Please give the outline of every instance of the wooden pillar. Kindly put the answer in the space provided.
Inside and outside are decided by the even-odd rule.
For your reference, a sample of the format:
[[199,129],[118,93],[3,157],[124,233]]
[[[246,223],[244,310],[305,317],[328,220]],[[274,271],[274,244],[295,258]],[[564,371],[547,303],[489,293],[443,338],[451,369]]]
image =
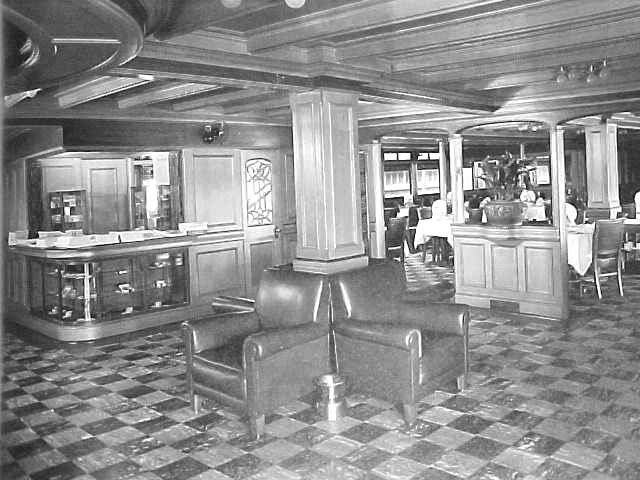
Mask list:
[[449,164],[450,168],[452,200],[453,218],[454,223],[464,223],[464,202],[463,179],[463,166],[462,143],[462,135],[458,134],[451,134],[449,137],[449,148],[450,160]]
[[309,92],[290,94],[293,124],[293,138],[296,202],[297,234],[296,258],[293,263],[295,270],[327,274],[366,266],[368,262],[362,239],[357,119],[355,111],[358,95],[324,89],[318,89]]
[[380,142],[360,146],[364,149],[366,158],[367,202],[369,229],[369,256],[372,258],[385,258],[385,235],[384,212],[384,195],[382,151]]
[[438,142],[439,154],[439,176],[440,198],[446,201],[446,195],[449,190],[448,187],[448,165],[446,152],[445,147],[445,143],[442,139]]
[[560,247],[560,257],[563,268],[560,269],[558,282],[558,286],[560,290],[561,304],[561,319],[567,319],[569,315],[568,276],[568,260],[566,227],[567,229],[567,219],[565,211],[566,197],[565,186],[566,180],[564,146],[564,130],[560,127],[553,125],[550,129],[550,155],[552,198],[552,213],[554,228],[559,231]]
[[616,213],[621,210],[619,198],[617,146],[617,126],[607,120],[596,126],[585,127],[586,153],[587,195],[588,195],[587,204],[588,208],[606,211],[614,218]]

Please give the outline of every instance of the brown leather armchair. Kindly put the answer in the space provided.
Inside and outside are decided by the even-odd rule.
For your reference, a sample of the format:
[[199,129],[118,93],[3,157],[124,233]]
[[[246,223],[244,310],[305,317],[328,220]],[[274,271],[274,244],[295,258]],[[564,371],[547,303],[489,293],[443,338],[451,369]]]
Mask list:
[[389,261],[370,265],[366,268],[338,274],[331,280],[338,373],[345,378],[347,389],[351,392],[365,393],[394,403],[401,402],[406,423],[410,426],[415,422],[417,414],[416,401],[426,394],[453,381],[457,381],[457,387],[463,390],[469,365],[468,342],[469,314],[467,305],[430,303],[421,293],[407,294],[404,270],[400,264]]
[[263,434],[265,413],[314,390],[313,378],[330,371],[328,338],[329,324],[329,288],[324,276],[278,270],[265,270],[262,275],[255,301],[255,311],[230,313],[183,323],[183,332],[186,348],[187,384],[193,408],[197,412],[200,408],[203,395],[247,413],[250,432],[255,439]]

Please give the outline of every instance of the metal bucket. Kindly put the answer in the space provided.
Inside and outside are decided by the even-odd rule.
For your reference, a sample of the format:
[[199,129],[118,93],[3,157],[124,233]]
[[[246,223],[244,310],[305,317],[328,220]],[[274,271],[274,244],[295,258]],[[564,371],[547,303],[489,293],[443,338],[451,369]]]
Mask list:
[[326,374],[315,379],[316,389],[316,401],[315,405],[317,410],[322,417],[329,421],[334,421],[344,416],[346,408],[344,399],[345,387],[344,380],[339,376],[335,374]]

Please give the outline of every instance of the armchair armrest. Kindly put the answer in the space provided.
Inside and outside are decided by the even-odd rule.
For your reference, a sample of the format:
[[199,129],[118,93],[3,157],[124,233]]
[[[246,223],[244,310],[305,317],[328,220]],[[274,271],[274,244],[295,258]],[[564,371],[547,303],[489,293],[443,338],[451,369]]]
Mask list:
[[335,333],[341,335],[359,340],[395,347],[406,350],[410,350],[414,348],[418,348],[418,356],[421,356],[421,334],[418,329],[410,326],[402,325],[394,325],[383,323],[377,323],[350,319],[338,322],[335,326]]
[[312,323],[293,327],[278,329],[267,330],[252,334],[245,339],[244,344],[245,358],[253,360],[261,360],[280,352],[298,345],[301,345],[324,336],[328,336],[329,329],[328,325]]
[[187,349],[187,354],[191,348],[191,353],[196,353],[206,349],[215,348],[224,345],[231,339],[240,336],[247,336],[259,330],[260,327],[259,320],[256,314],[252,312],[240,312],[217,316],[207,317],[201,319],[183,322],[182,327],[185,342]]
[[222,295],[214,298],[210,306],[215,310],[218,309],[229,311],[232,313],[236,311],[243,312],[255,311],[255,301],[251,299],[241,297]]
[[[437,303],[432,303],[427,301],[419,302],[394,302],[385,307],[385,311],[379,313],[381,319],[387,323],[391,318],[394,324],[399,324],[410,325],[421,330],[429,330],[463,336],[466,336],[468,331],[469,317],[468,306],[459,304]],[[376,322],[375,317],[370,320]]]

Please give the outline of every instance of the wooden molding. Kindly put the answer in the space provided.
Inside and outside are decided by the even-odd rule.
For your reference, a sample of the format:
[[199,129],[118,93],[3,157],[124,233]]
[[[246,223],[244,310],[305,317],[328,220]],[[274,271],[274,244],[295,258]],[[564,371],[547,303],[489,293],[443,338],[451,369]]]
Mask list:
[[139,78],[116,77],[108,76],[101,76],[92,78],[69,87],[60,90],[53,96],[58,99],[58,103],[61,108],[69,108],[94,100],[111,95],[118,92],[149,83],[151,80],[143,80]]
[[212,84],[179,83],[166,86],[160,86],[149,89],[143,93],[135,94],[122,98],[118,102],[118,107],[122,109],[126,108],[178,99],[219,89],[220,85]]

